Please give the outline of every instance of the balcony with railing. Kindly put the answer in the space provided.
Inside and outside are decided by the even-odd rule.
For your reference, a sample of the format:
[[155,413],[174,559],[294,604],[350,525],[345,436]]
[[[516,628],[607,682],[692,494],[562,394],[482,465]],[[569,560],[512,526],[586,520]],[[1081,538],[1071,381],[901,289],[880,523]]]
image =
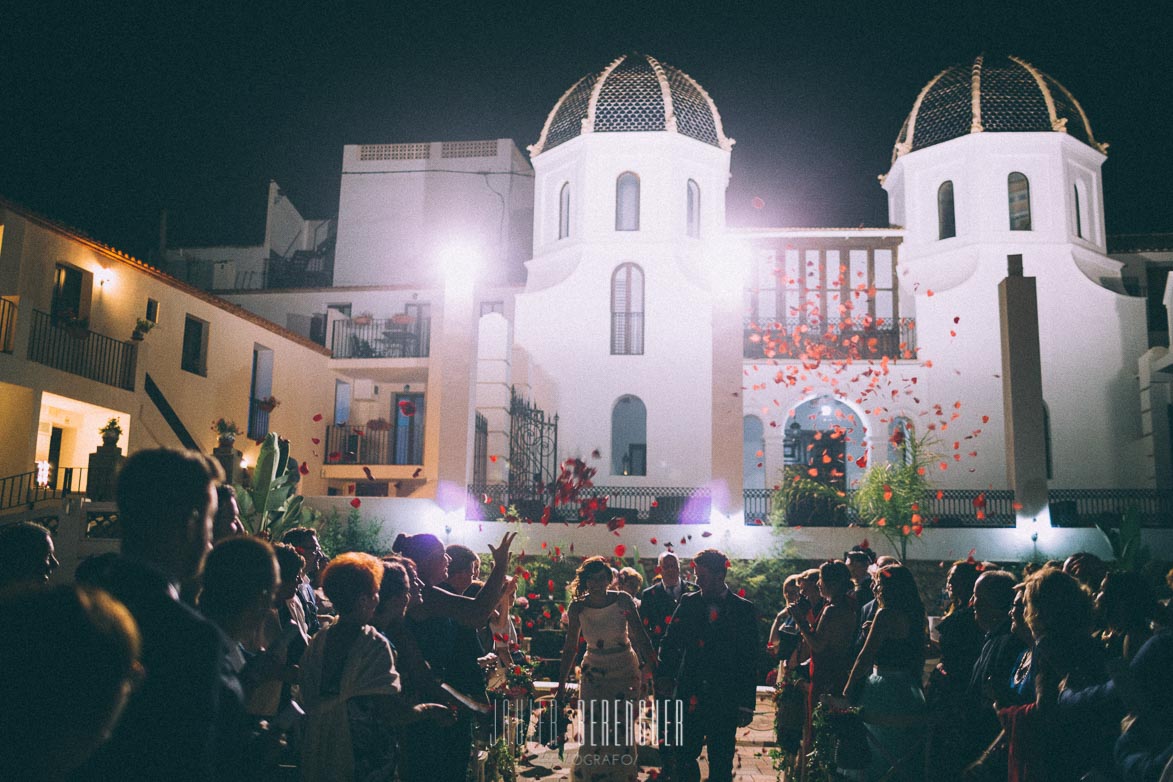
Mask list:
[[744,324],[743,357],[749,359],[810,360],[840,361],[851,360],[914,359],[916,355],[915,319],[905,318],[871,322],[837,321],[822,322],[814,319],[792,317],[783,319],[745,319]]
[[[589,509],[596,523],[607,523],[622,519],[625,524],[705,524],[710,521],[712,506],[711,492],[707,488],[595,486],[582,490],[577,502],[553,507],[547,522],[581,523],[584,519],[584,504],[596,503]],[[550,500],[527,492],[518,493],[505,484],[469,484],[465,512],[468,519],[494,520],[502,517],[501,508],[515,507],[522,517],[535,521],[541,520]]]
[[401,317],[382,319],[369,319],[360,317],[335,322],[331,339],[331,347],[334,359],[347,359],[425,358],[429,356],[431,317],[420,317],[409,320]]
[[417,431],[401,431],[398,437],[395,429],[391,427],[384,428],[360,427],[345,425],[327,426],[325,442],[325,465],[421,465],[423,461],[423,446],[422,427]]
[[30,360],[50,367],[126,390],[134,390],[136,348],[133,342],[118,340],[89,330],[88,324],[75,318],[55,317],[43,311],[34,310],[28,356]]
[[14,350],[14,342],[17,313],[17,304],[7,299],[0,299],[0,352],[12,354]]
[[[1051,523],[1057,527],[1092,527],[1098,522],[1110,524],[1118,523],[1122,515],[1131,509],[1140,512],[1143,526],[1157,528],[1173,527],[1173,492],[1132,489],[1108,490],[1085,490],[1055,489],[1048,492]],[[932,527],[948,528],[987,527],[1012,527],[1016,524],[1015,497],[1011,490],[935,489],[926,493],[919,511]],[[787,512],[786,525],[796,527],[846,526],[858,522],[848,506],[851,489],[843,501],[833,503],[821,498],[804,498],[792,502]],[[777,499],[773,489],[745,489],[744,494],[745,522],[750,525],[769,524]]]

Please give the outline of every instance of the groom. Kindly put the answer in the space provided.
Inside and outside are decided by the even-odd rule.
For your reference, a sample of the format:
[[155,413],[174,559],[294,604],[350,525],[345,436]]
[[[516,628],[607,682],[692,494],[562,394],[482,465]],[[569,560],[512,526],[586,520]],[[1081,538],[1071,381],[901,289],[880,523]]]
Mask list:
[[676,697],[683,705],[683,744],[677,749],[676,766],[680,782],[699,782],[700,774],[697,759],[706,742],[709,752],[709,781],[714,782],[731,782],[737,728],[746,726],[752,721],[756,692],[756,654],[759,642],[753,604],[731,592],[725,582],[728,561],[724,553],[715,549],[706,549],[697,554],[693,561],[699,592],[683,595],[662,639],[656,683],[657,697]]

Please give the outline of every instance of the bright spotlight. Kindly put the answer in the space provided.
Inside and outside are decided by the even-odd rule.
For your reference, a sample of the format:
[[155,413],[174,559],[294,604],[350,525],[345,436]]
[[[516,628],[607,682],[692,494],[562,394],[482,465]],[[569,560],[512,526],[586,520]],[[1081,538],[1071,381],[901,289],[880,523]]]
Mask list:
[[479,277],[482,260],[480,253],[470,245],[454,243],[445,247],[440,253],[440,260],[447,284],[463,289],[471,289]]

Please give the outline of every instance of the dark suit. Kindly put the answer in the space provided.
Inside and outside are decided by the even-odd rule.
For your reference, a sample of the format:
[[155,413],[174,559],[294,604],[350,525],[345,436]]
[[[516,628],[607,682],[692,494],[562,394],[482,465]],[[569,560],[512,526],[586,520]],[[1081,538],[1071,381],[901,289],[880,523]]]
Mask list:
[[74,776],[74,780],[206,780],[223,775],[224,736],[220,727],[235,704],[222,702],[227,696],[221,674],[228,641],[212,623],[176,599],[166,578],[147,564],[124,557],[112,564],[100,584],[125,604],[137,622],[142,638],[142,663],[147,677],[132,695],[111,738]]
[[684,594],[665,632],[661,646],[658,676],[676,680],[676,698],[683,704],[684,716],[683,743],[677,753],[677,767],[681,782],[694,782],[700,779],[697,759],[703,746],[707,743],[709,752],[709,779],[713,782],[731,781],[737,725],[741,708],[753,711],[756,700],[756,662],[759,643],[756,615],[753,604],[728,590],[723,597],[709,601],[699,592]]
[[[659,649],[666,629],[677,606],[678,600],[666,588],[662,582],[658,582],[642,592],[639,610],[640,616],[654,647]],[[682,581],[678,584],[682,595],[697,591],[697,585]]]

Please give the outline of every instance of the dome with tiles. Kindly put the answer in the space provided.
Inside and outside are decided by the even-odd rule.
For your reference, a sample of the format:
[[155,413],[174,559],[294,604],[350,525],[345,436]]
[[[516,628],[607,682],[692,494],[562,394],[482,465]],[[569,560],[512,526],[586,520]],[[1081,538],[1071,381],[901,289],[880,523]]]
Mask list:
[[1071,93],[1056,80],[1018,57],[988,57],[981,55],[972,64],[952,66],[937,74],[920,92],[900,132],[893,153],[893,162],[903,154],[976,132],[1064,132],[1103,153],[1108,146],[1096,141],[1084,110]]
[[538,141],[528,149],[535,156],[586,133],[645,131],[674,132],[729,151],[734,142],[725,136],[719,112],[706,91],[689,75],[648,55],[629,52],[619,57],[600,72],[585,75],[563,94],[548,116]]

